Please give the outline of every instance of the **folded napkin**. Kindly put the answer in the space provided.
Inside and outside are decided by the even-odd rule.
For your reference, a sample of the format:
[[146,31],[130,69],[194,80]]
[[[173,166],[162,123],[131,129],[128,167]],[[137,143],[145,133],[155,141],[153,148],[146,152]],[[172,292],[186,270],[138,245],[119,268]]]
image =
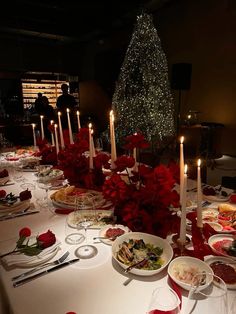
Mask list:
[[10,212],[21,211],[29,207],[30,205],[30,199],[23,201],[18,201],[11,205],[7,205],[3,203],[1,204],[0,205],[0,215],[3,214]]
[[[28,264],[30,268],[30,264],[36,265],[34,264],[40,263],[49,258],[52,253],[60,246],[61,242],[58,240],[56,240],[55,244],[45,249],[43,249],[41,253],[37,255],[33,256],[28,256],[22,253],[18,254],[11,254],[6,256],[2,258],[2,261],[5,265],[9,267],[15,265],[13,266],[18,266],[27,267]],[[37,238],[33,237],[31,239],[32,243],[35,243],[36,239]]]

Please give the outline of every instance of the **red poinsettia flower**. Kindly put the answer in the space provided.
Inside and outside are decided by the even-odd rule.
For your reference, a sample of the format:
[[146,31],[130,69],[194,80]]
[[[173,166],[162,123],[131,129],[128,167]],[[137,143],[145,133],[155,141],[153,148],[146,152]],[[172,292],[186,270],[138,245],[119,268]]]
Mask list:
[[100,153],[96,155],[93,160],[94,160],[94,165],[95,169],[100,169],[104,168],[106,169],[110,169],[110,165],[109,163],[110,157],[111,156],[105,153]]
[[144,136],[140,133],[135,133],[135,134],[128,136],[125,139],[126,144],[124,146],[125,149],[130,150],[134,149],[135,148],[144,149],[149,147],[149,143],[145,140]]
[[121,172],[128,168],[132,168],[134,166],[135,162],[134,158],[129,156],[123,155],[119,157],[115,160],[115,164],[116,166],[115,171],[120,172]]

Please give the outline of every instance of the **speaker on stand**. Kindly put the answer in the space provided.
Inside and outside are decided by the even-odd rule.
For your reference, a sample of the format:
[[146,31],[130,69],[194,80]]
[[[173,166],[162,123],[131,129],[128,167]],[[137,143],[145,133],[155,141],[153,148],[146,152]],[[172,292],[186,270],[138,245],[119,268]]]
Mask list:
[[172,65],[171,84],[171,88],[178,91],[178,95],[177,114],[177,135],[179,132],[180,125],[180,121],[181,105],[182,91],[186,90],[190,90],[191,86],[191,84],[192,64],[188,63],[177,63]]

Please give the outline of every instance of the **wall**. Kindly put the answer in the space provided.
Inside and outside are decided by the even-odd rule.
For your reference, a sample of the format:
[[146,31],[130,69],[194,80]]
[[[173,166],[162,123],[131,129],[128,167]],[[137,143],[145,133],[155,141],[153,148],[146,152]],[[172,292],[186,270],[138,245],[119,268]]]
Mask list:
[[158,31],[160,37],[170,65],[175,63],[186,62],[192,64],[192,73],[191,90],[183,94],[181,113],[183,117],[189,109],[201,111],[199,117],[201,121],[223,123],[225,126],[222,139],[221,147],[223,154],[229,154],[236,155],[236,146],[233,139],[236,137],[236,81],[235,77],[236,69],[236,2],[228,0],[200,0],[196,1],[180,0],[171,3],[160,11],[155,19]]

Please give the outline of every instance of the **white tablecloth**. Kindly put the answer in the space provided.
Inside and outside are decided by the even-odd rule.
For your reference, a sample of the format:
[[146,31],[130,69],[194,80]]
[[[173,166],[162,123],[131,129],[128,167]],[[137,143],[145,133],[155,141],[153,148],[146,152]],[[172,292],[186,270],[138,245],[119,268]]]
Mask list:
[[[0,272],[1,314],[64,314],[70,311],[74,311],[78,314],[142,314],[146,313],[152,292],[156,288],[162,286],[167,285],[167,274],[166,270],[155,276],[149,277],[139,277],[131,274],[125,275],[120,267],[112,260],[111,251],[111,247],[102,243],[95,243],[98,250],[98,255],[92,259],[88,260],[82,260],[73,265],[61,269],[16,288],[13,288],[11,278],[27,269],[16,268],[8,272],[0,265]],[[70,250],[70,258],[74,258],[74,252],[78,246],[69,245],[65,243],[65,224],[66,216],[62,215],[57,215],[46,209],[41,209],[40,213],[32,215],[20,217],[0,222],[0,251],[7,251],[13,248],[20,229],[27,226],[36,234],[46,231],[50,228],[62,242],[61,250],[57,254],[54,259],[60,257],[66,250]],[[3,188],[9,192],[19,193],[22,190],[19,183]],[[99,230],[88,230],[88,240],[92,240],[93,237],[98,234]],[[29,181],[36,180],[32,173],[25,173],[24,176]],[[235,291],[229,291],[229,300],[231,304],[235,295]],[[183,291],[183,307],[186,305],[187,291]],[[125,287],[124,282],[129,278],[133,280]],[[204,307],[203,302],[201,314],[205,314]],[[236,313],[236,310],[228,312],[231,314]]]

